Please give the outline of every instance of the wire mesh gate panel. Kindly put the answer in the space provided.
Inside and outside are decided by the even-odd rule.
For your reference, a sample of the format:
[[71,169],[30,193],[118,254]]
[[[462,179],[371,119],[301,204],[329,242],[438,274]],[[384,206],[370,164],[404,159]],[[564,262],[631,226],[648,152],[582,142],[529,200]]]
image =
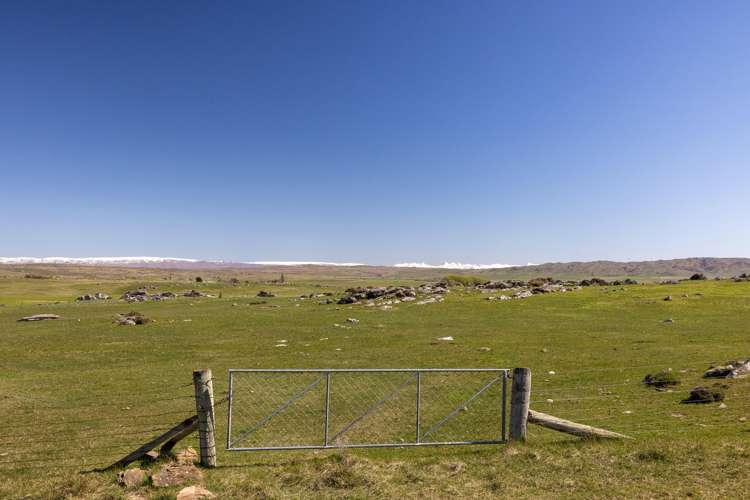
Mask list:
[[231,369],[229,373],[229,398],[227,451],[242,451],[440,445],[498,444],[506,442],[507,369],[320,369],[298,370]]

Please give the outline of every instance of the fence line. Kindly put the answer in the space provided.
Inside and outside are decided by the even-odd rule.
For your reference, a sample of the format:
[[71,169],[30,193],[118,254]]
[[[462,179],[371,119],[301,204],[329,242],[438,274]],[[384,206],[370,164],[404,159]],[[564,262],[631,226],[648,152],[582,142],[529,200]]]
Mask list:
[[[683,435],[704,432],[726,433],[728,437],[750,429],[750,422],[738,421],[750,406],[750,379],[701,379],[702,371],[715,364],[715,360],[672,362],[572,370],[558,369],[554,376],[540,370],[532,392],[531,409],[593,425],[600,423],[612,426],[613,430],[637,437]],[[165,384],[164,388],[137,392],[132,400],[128,395],[88,393],[86,397],[58,400],[24,395],[0,394],[3,411],[20,423],[3,426],[6,431],[0,462],[0,474],[26,470],[95,468],[110,462],[113,456],[137,446],[139,438],[169,430],[174,423],[195,414],[195,394],[185,394],[188,387],[205,387],[206,383]],[[309,393],[290,403],[300,417],[312,419],[322,416],[321,410],[301,404],[321,387],[326,385],[331,407],[340,417],[331,419],[331,444],[349,447],[349,433],[365,438],[376,429],[370,424],[360,425],[373,414],[383,413],[382,429],[395,428],[403,398],[399,391],[414,392],[416,382],[410,375],[415,369],[390,369],[383,371],[393,378],[383,382],[379,398],[364,379],[342,384],[345,376],[352,373],[375,374],[381,370],[316,370],[237,370],[268,374],[308,374],[312,376],[333,372],[333,384],[320,382]],[[443,385],[445,401],[432,409],[427,399],[420,400],[419,408],[411,408],[404,421],[413,425],[421,421],[424,428],[417,431],[417,439],[437,433],[430,430],[446,415],[464,415],[462,403],[472,403],[470,395]],[[696,385],[729,384],[723,401],[728,408],[719,410],[716,403],[704,405],[682,405],[678,402]],[[674,374],[683,379],[681,385],[662,391],[645,386],[641,380],[647,370],[660,370],[671,365]],[[424,370],[419,389],[425,397],[435,397],[426,374],[440,376],[441,370]],[[450,369],[443,372],[469,377],[491,370],[474,369],[468,370]],[[494,414],[483,406],[471,410],[484,422],[491,422]],[[217,399],[213,407],[228,402],[238,412],[238,400],[230,401],[228,396]],[[340,398],[351,396],[349,413],[341,413]],[[408,439],[415,440],[413,427],[406,442],[388,443],[393,446],[410,446]],[[581,381],[592,376],[602,378],[602,383]],[[399,374],[409,377],[406,384],[400,387]],[[322,392],[316,403],[322,405],[327,401]],[[235,390],[246,391],[253,387],[239,385]],[[396,394],[391,400],[380,401],[390,393]],[[130,415],[122,407],[132,407],[134,414]],[[447,411],[436,417],[438,407]],[[245,392],[257,399],[259,393]],[[477,440],[482,443],[503,441]],[[82,410],[84,415],[73,415]]]

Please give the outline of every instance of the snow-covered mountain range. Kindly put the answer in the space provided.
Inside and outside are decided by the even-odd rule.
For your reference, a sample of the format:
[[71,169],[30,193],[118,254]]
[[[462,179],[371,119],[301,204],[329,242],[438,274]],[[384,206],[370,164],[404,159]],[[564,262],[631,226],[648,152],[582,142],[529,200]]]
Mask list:
[[[348,267],[365,266],[369,264],[349,262],[301,261],[249,261],[237,262],[218,260],[206,260],[170,257],[136,256],[134,257],[0,257],[0,264],[12,265],[33,264],[59,264],[105,266],[140,266],[157,267],[161,266],[172,267],[214,267],[277,266],[303,266],[307,265]],[[507,264],[468,264],[457,262],[445,262],[441,264],[428,264],[424,262],[409,262],[394,264],[393,267],[407,268],[444,269],[458,269],[462,270],[475,269],[492,269],[514,267]]]

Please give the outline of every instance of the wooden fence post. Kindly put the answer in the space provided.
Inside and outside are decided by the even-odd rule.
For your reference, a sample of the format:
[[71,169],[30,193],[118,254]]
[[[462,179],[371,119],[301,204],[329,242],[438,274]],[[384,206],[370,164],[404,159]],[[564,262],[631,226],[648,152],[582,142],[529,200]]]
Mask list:
[[510,436],[511,440],[520,441],[525,441],[527,433],[527,424],[529,408],[531,387],[531,370],[527,368],[514,368],[512,378],[510,424]]
[[210,369],[203,370],[197,370],[193,372],[193,381],[195,389],[195,397],[198,422],[198,427],[200,446],[200,462],[203,467],[216,467],[215,428],[214,401],[212,381],[212,374]]

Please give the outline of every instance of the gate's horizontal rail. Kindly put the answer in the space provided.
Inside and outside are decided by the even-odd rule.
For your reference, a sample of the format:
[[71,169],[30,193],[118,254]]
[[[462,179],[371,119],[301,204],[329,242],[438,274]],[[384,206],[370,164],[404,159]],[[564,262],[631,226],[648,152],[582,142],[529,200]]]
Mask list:
[[505,444],[506,440],[480,440],[476,441],[457,441],[435,442],[424,442],[416,443],[412,442],[402,443],[383,443],[361,444],[352,444],[330,445],[326,446],[320,445],[282,446],[272,447],[237,447],[228,449],[227,451],[268,451],[301,450],[331,449],[352,448],[383,448],[406,447],[439,446],[437,445],[475,445],[498,444]]
[[229,372],[276,373],[325,373],[329,372],[333,373],[372,372],[500,372],[509,373],[509,369],[485,368],[449,368],[445,369],[437,368],[393,368],[376,369],[366,368],[353,368],[349,369],[229,369]]

